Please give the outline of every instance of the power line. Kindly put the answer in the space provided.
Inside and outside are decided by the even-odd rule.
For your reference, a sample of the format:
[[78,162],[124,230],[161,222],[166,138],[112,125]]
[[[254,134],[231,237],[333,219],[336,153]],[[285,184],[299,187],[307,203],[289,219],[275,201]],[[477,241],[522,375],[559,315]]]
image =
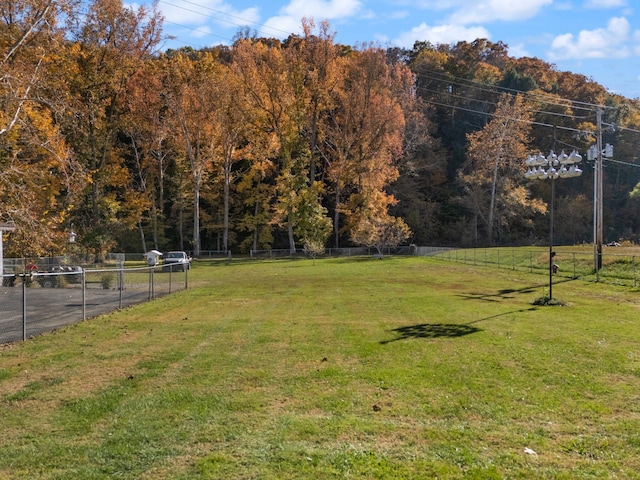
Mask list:
[[[541,122],[529,121],[511,117],[504,116],[463,107],[426,100],[425,101],[430,104],[460,110],[481,115],[486,115],[495,118],[500,118],[513,121],[527,123],[531,125],[546,127],[575,132],[581,134],[588,134],[595,135],[596,132],[549,124]],[[609,158],[605,161],[631,167],[640,168],[640,164],[637,164]],[[559,143],[561,143],[568,147],[578,150],[579,148],[575,146],[559,140],[555,140]],[[631,129],[626,129],[628,130],[640,133],[640,131]]]
[[[239,24],[233,22],[225,21],[224,22],[240,27],[248,26],[250,24],[255,25],[276,31],[283,33],[285,37],[292,33],[280,29],[251,21],[245,18],[202,5],[196,3],[188,0],[180,0],[184,3],[190,4],[212,12],[227,16],[244,22],[245,23]],[[177,8],[192,12],[203,16],[217,20],[224,21],[216,18],[217,17],[208,16],[192,10],[185,9],[181,7],[170,3],[165,0],[159,0],[159,3],[162,3],[173,6]]]
[[[185,0],[181,0],[185,3],[188,3],[195,6],[233,18],[245,21],[246,23],[242,24],[227,20],[214,16],[205,14],[199,11],[183,7],[169,2],[165,0],[159,0],[159,3],[167,5],[183,11],[192,13],[202,17],[205,19],[210,19],[218,22],[225,23],[238,27],[239,29],[248,27],[251,25],[257,25],[272,30],[276,30],[289,35],[290,33],[279,29],[256,23],[247,19],[230,14],[201,5]],[[173,22],[165,19],[164,22],[197,32],[197,33],[220,38],[231,42],[232,40],[228,38],[204,31],[196,27],[191,27]],[[255,30],[265,36],[274,36],[271,34],[257,30]],[[278,38],[283,38],[281,34]]]
[[[416,69],[414,72],[419,75],[423,75],[428,79],[455,85],[474,88],[491,93],[509,93],[522,94],[550,105],[568,107],[566,103],[559,102],[557,97],[548,94],[528,91],[524,92],[516,89],[483,83],[472,80],[466,79],[445,73],[427,69]],[[596,108],[610,109],[614,109],[618,108],[574,100],[569,99],[565,99],[574,108],[590,112],[594,112]],[[575,118],[586,118],[577,116]]]
[[608,163],[608,162],[620,164],[631,167],[640,168],[640,164],[633,163],[621,161],[622,160],[617,160],[610,158],[605,158],[606,162],[604,163]]
[[[427,87],[417,86],[416,91],[445,95],[449,97],[458,99],[462,100],[473,101],[481,102],[485,104],[496,106],[497,102],[486,100],[476,98],[453,94],[454,93],[440,91],[426,88]],[[563,113],[537,109],[530,109],[529,111],[536,114],[542,114],[560,117],[575,119],[575,120],[589,118],[584,116],[578,116],[570,114]],[[492,93],[500,93],[498,92],[489,92]]]
[[498,115],[494,113],[485,112],[463,107],[431,101],[432,100],[425,99],[424,101],[430,104],[474,113],[481,115],[485,115],[497,118],[501,118],[514,121],[527,123],[533,125],[555,128],[584,134],[591,134],[595,135],[595,132],[578,129],[539,122],[526,120]]
[[[216,37],[225,40],[231,41],[231,39],[224,37],[205,31],[198,29],[200,28],[195,28],[173,22],[172,21],[164,20],[164,23],[166,23],[183,28],[191,30],[199,34],[203,34],[207,36]],[[171,38],[172,41],[177,41],[185,45],[190,46],[201,48],[205,48],[205,47],[185,42],[176,38]]]

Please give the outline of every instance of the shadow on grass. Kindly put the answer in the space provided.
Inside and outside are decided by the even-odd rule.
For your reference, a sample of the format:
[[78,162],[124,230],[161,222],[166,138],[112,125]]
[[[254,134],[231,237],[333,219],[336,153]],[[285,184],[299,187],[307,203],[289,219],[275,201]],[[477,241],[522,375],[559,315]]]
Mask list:
[[478,332],[479,328],[464,324],[418,324],[392,329],[391,331],[398,333],[399,337],[389,340],[381,341],[380,344],[387,344],[392,342],[414,338],[442,338],[440,337],[454,338],[463,336]]
[[[502,299],[509,299],[514,298],[514,294],[521,294],[534,293],[539,290],[549,287],[549,282],[517,289],[509,288],[500,290],[496,293],[486,294],[488,293],[471,293],[459,294],[459,296],[467,300],[483,300],[491,302],[496,302]],[[574,281],[574,279],[561,279],[553,282],[553,285]]]
[[537,310],[536,306],[529,308],[506,312],[479,319],[463,324],[420,324],[396,328],[390,331],[395,332],[400,336],[393,339],[380,341],[379,343],[384,345],[392,342],[414,338],[454,338],[464,336],[482,331],[481,329],[471,325],[484,321],[511,314]]

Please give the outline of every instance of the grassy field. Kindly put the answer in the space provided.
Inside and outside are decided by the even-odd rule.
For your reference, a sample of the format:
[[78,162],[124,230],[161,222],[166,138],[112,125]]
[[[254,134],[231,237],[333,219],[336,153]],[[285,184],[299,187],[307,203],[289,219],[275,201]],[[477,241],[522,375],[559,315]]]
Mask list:
[[91,320],[21,343],[0,347],[0,479],[307,479],[357,479],[640,478],[640,295],[637,289],[560,278],[553,292],[566,306],[538,307],[532,303],[546,292],[544,275],[413,257],[409,258],[249,261],[223,261],[195,265],[189,276],[190,289],[156,301]]

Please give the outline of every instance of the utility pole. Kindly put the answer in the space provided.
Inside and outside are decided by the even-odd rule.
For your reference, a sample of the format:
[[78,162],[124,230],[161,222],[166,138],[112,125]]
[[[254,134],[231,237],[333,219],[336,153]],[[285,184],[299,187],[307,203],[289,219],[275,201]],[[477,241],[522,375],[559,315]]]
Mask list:
[[594,174],[594,269],[597,277],[599,271],[602,267],[603,224],[603,160],[602,137],[602,116],[603,110],[599,106],[596,111],[597,117],[597,122],[596,143],[597,153]]

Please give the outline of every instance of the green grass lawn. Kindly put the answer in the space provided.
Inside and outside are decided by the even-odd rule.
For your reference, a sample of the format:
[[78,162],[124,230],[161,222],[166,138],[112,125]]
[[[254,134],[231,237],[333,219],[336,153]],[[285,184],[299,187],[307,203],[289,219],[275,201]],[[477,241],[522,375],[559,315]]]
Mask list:
[[637,289],[563,279],[554,285],[554,295],[567,305],[539,308],[532,303],[546,292],[545,276],[414,257],[409,258],[252,261],[220,261],[195,265],[189,276],[190,289],[156,301],[91,320],[21,343],[0,347],[0,479],[165,479],[234,479],[567,478],[640,478],[640,295]]

